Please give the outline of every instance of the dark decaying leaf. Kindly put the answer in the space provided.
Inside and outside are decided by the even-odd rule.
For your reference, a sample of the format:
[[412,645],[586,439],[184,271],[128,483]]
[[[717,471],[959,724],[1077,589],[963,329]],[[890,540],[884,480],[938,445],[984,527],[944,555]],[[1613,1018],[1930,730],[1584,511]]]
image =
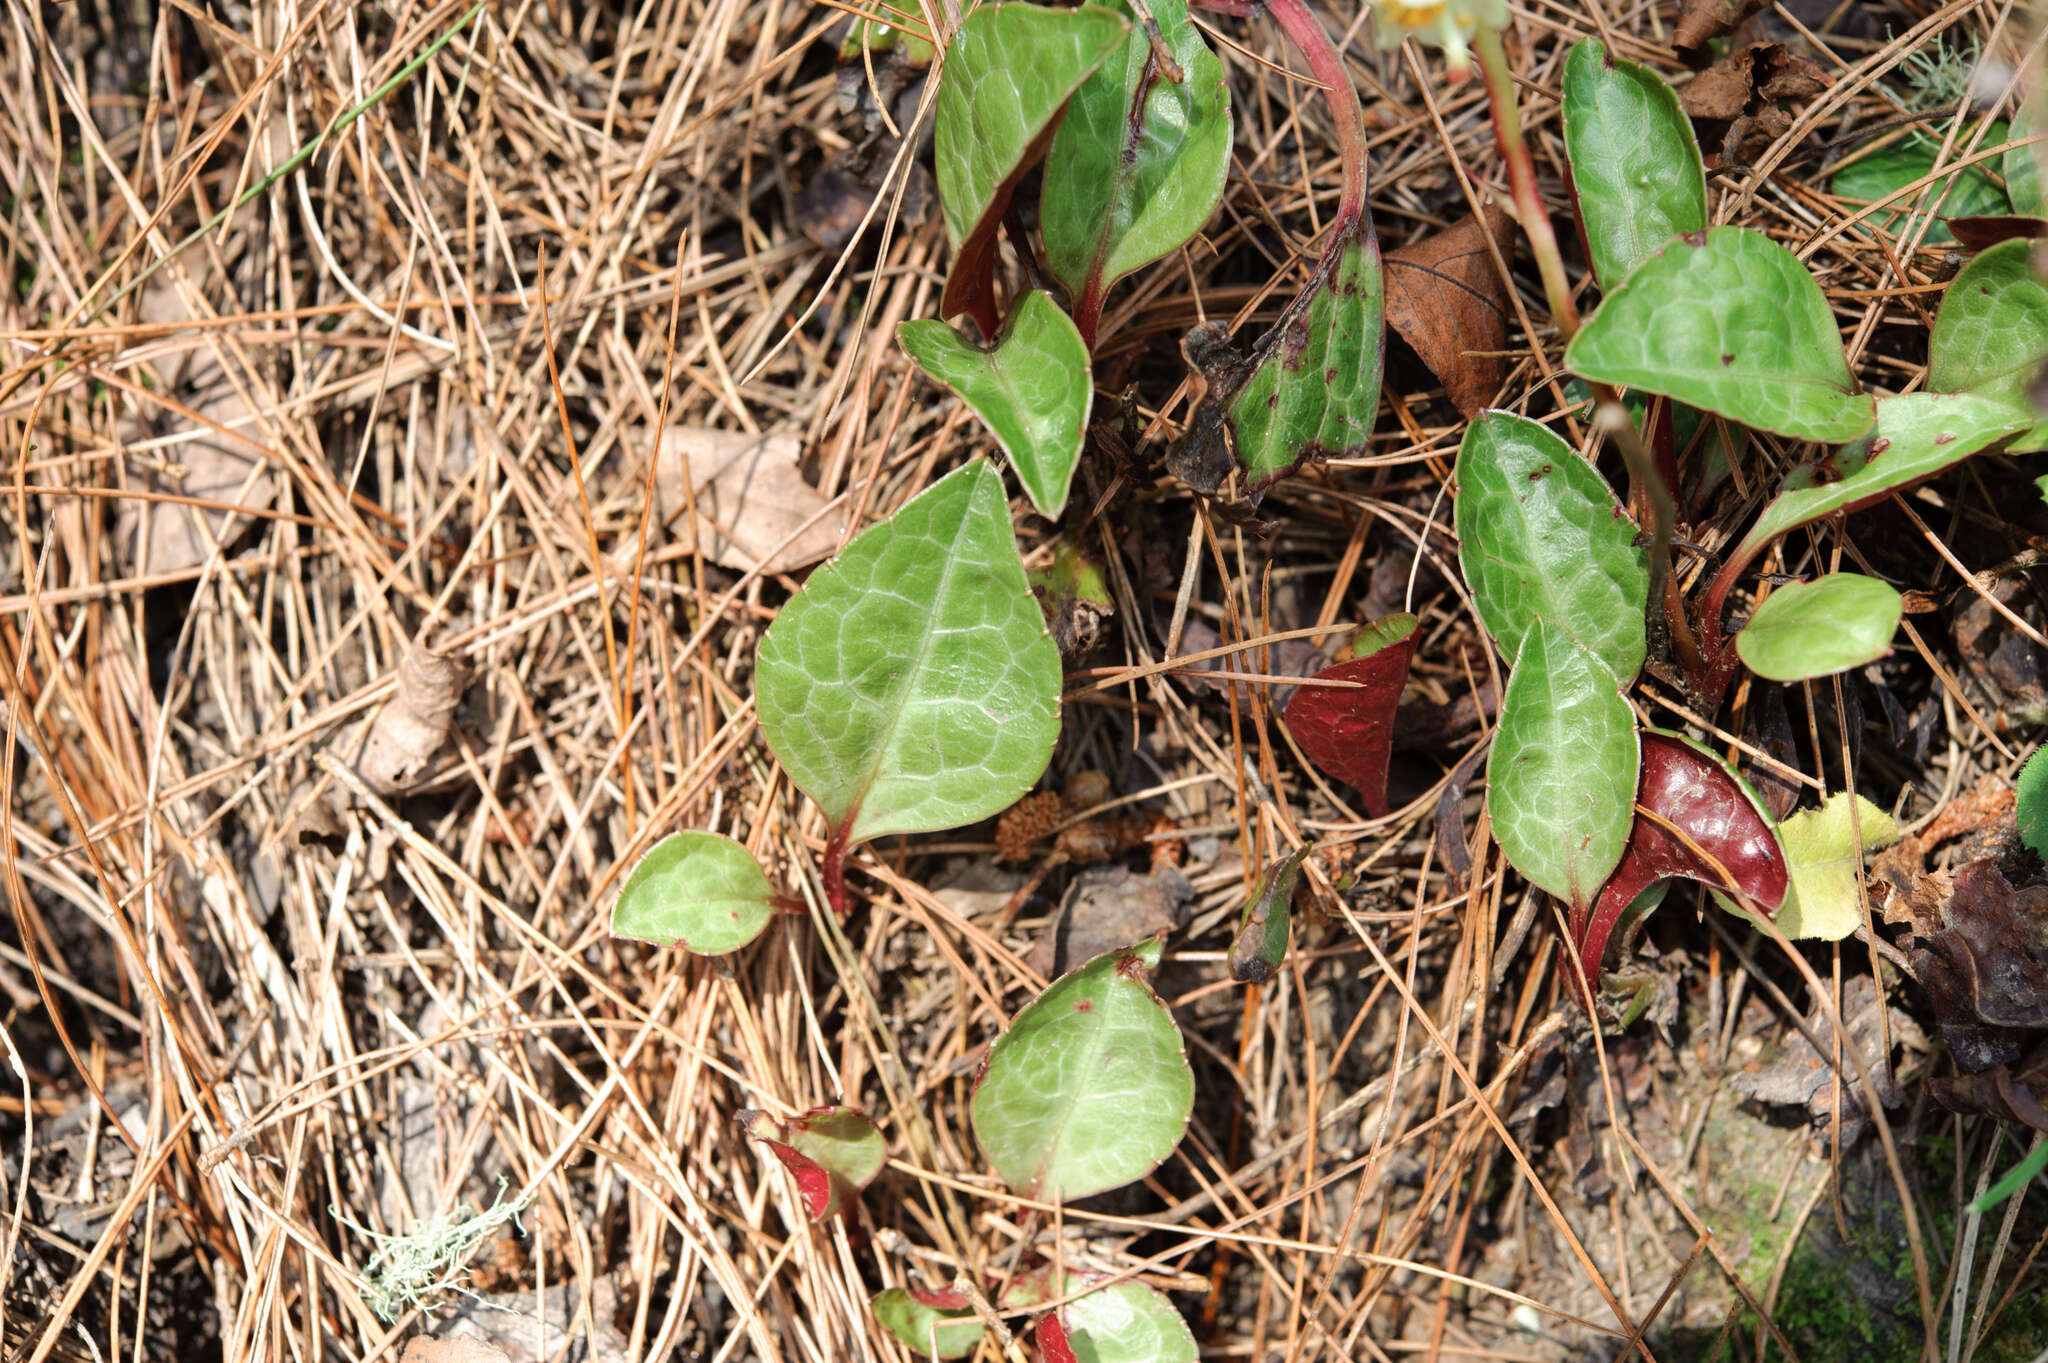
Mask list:
[[2029,216],[1991,214],[1983,215],[1950,217],[1945,220],[1949,229],[1963,249],[1973,252],[1985,250],[2006,240],[2048,238],[2048,220]]
[[1445,779],[1434,810],[1435,825],[1434,836],[1437,858],[1444,867],[1454,892],[1461,893],[1466,889],[1472,862],[1463,815],[1463,803],[1471,782],[1485,759],[1487,749],[1480,744],[1461,759]]
[[1054,978],[1110,950],[1185,926],[1196,891],[1186,877],[1168,867],[1143,874],[1115,865],[1088,869],[1076,878],[1061,906],[1044,929],[1025,962],[1046,978]]
[[1677,876],[1725,890],[1731,876],[1748,900],[1768,915],[1781,906],[1790,883],[1786,856],[1771,821],[1744,786],[1715,756],[1675,735],[1647,731],[1642,734],[1642,760],[1636,818],[1623,858],[1587,913],[1574,915],[1572,926],[1589,986],[1594,985],[1611,936],[1631,901],[1658,880]]
[[[1842,1120],[1839,1144],[1844,1148],[1855,1143],[1870,1125],[1853,1062],[1843,1059],[1839,1099],[1834,1085],[1836,1040],[1829,1013],[1817,1007],[1807,1016],[1804,1029],[1785,1032],[1782,1048],[1767,1051],[1758,1060],[1728,1075],[1730,1086],[1741,1096],[1766,1104],[1803,1107],[1815,1125],[1831,1125],[1838,1103]],[[1893,1006],[1888,1019],[1881,1021],[1877,991],[1869,976],[1858,975],[1845,982],[1840,1010],[1847,1037],[1860,1054],[1886,1108],[1896,1106],[1904,1096],[1893,1065],[1878,1063],[1886,1038],[1910,1054],[1923,1048],[1926,1040],[1908,1014]]]
[[2048,885],[2013,885],[1993,860],[1978,860],[1958,868],[1942,915],[1946,925],[1912,952],[1915,974],[1928,994],[1944,1040],[1960,1071],[1979,1074],[2014,1064],[2036,1047],[2048,1025]]
[[2048,1133],[2048,1042],[2044,1042],[2032,1052],[2011,1065],[2002,1065],[1981,1073],[1939,1077],[1930,1081],[1931,1094],[1944,1108],[1957,1113],[1991,1115]]
[[1512,259],[1513,241],[1506,212],[1489,201],[1484,219],[1469,217],[1457,225],[1391,252],[1385,259],[1385,320],[1442,382],[1450,400],[1468,421],[1492,403],[1505,379],[1508,302],[1488,239],[1499,244],[1505,258]]
[[1244,983],[1263,983],[1276,973],[1285,957],[1290,933],[1292,902],[1299,879],[1300,868],[1313,847],[1306,845],[1268,866],[1248,899],[1228,955],[1233,978]]
[[858,1109],[846,1106],[815,1108],[786,1123],[760,1110],[745,1110],[736,1115],[747,1135],[762,1142],[794,1178],[806,1211],[816,1221],[838,1211],[879,1173],[886,1154],[886,1144],[874,1122]]
[[1378,622],[1360,634],[1354,659],[1320,670],[1311,681],[1356,683],[1350,687],[1306,685],[1297,688],[1286,708],[1285,719],[1290,734],[1322,772],[1355,787],[1372,818],[1384,817],[1390,810],[1386,787],[1393,742],[1394,720],[1415,648],[1415,617],[1403,614]]
[[1765,7],[1766,0],[1687,0],[1673,37],[1673,47],[1678,56],[1695,69],[1706,66],[1712,57],[1711,42],[1732,32],[1745,20]]

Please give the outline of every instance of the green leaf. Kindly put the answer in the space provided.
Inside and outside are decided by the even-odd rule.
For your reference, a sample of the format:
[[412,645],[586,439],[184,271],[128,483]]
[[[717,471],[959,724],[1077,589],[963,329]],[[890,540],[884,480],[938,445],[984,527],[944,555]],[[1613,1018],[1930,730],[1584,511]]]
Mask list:
[[2048,286],[2032,271],[2029,260],[2031,241],[2012,239],[1982,252],[1952,280],[1938,312],[1929,345],[1929,388],[1944,393],[1970,392],[1997,399],[2029,415],[2036,424],[2009,443],[2009,454],[2048,448],[2048,424],[2033,407],[2027,391],[2048,356]]
[[991,816],[1025,794],[1045,768],[1059,727],[1060,662],[1024,577],[999,473],[978,460],[944,477],[886,521],[860,534],[837,558],[814,572],[801,593],[784,606],[759,646],[755,683],[762,732],[775,756],[849,844],[885,834],[945,829]]
[[1999,1205],[2028,1186],[2048,1164],[2048,1136],[2037,1133],[2034,1138],[2034,1145],[2020,1161],[1967,1208],[1972,1214],[1980,1216]]
[[1089,352],[1074,324],[1047,293],[1032,290],[1019,301],[992,350],[973,345],[944,322],[928,319],[907,321],[898,328],[898,341],[924,372],[960,395],[996,436],[1014,466],[1025,491],[1041,514],[1055,519],[1063,509],[1078,460],[1093,399]]
[[984,1333],[984,1324],[973,1310],[964,1293],[949,1291],[934,1292],[889,1288],[871,1298],[871,1308],[877,1320],[916,1357],[950,1359],[963,1357],[975,1351]]
[[1495,838],[1512,864],[1527,880],[1582,911],[1620,861],[1633,821],[1641,751],[1633,712],[1621,695],[1612,669],[1563,631],[1539,618],[1529,626],[1504,694],[1488,767],[1487,806]]
[[1837,792],[1816,809],[1803,810],[1787,818],[1778,827],[1791,870],[1791,888],[1773,920],[1790,940],[1842,940],[1864,925],[1858,882],[1860,860],[1855,833],[1860,833],[1862,851],[1874,851],[1897,842],[1901,832],[1890,816],[1862,796],[1855,796],[1855,830],[1852,834],[1849,793]]
[[[1106,1286],[1076,1297],[1058,1312],[1075,1363],[1195,1363],[1199,1356],[1197,1344],[1185,1321],[1165,1296],[1142,1283],[1127,1281]],[[1070,1274],[1069,1292],[1081,1286]]]
[[[1920,240],[1926,246],[1952,243],[1956,238],[1942,219],[2008,213],[2008,197],[1996,180],[1975,165],[1954,171],[1900,201],[1896,209],[1878,211],[1864,222],[1890,234],[1904,226],[1906,213],[1920,203],[1934,205],[1936,217]],[[1934,171],[1942,139],[1917,130],[1895,143],[1845,166],[1832,178],[1831,193],[1857,207],[1883,200]],[[2005,123],[1994,123],[1983,135],[1982,147],[1993,147],[2009,139]],[[1959,140],[1957,150],[1968,143]]]
[[967,15],[949,43],[935,106],[934,151],[937,184],[955,257],[941,303],[945,317],[969,311],[989,336],[998,329],[992,274],[997,232],[1017,182],[1045,151],[1053,128],[1076,89],[1121,46],[1130,25],[1112,10],[1086,4],[1074,10],[1011,2],[981,5]]
[[760,1110],[745,1110],[736,1115],[748,1136],[765,1144],[794,1178],[809,1215],[818,1221],[836,1212],[877,1176],[886,1160],[886,1142],[873,1121],[857,1108],[842,1105],[813,1109],[785,1123]]
[[1181,1139],[1192,1111],[1194,1084],[1178,1027],[1146,980],[1161,955],[1157,939],[1104,954],[1062,977],[1016,1015],[1007,1032],[994,1043],[970,1101],[973,1126],[984,1153],[1000,1175],[1016,1190],[1049,1202],[1064,1202],[1121,1186],[1147,1174],[1168,1156]]
[[1877,423],[1871,434],[1822,458],[1794,468],[1729,561],[1744,564],[1775,539],[1824,516],[1865,507],[1930,476],[2027,425],[2027,417],[2002,400],[1967,394],[1916,393],[1877,398]]
[[2048,759],[2041,756],[2048,748],[2037,748],[2021,769],[2016,784],[2016,819],[2017,831],[2023,843],[2038,854],[2048,859]]
[[1675,239],[1647,260],[1608,296],[1566,350],[1567,365],[1589,379],[1645,388],[1755,427],[1800,439],[1842,444],[1866,432],[1876,419],[1873,398],[1857,392],[1831,309],[1811,275],[1792,253],[1757,231],[1719,226],[1704,234]]
[[1599,473],[1547,427],[1505,411],[1485,413],[1467,428],[1457,460],[1455,514],[1461,566],[1482,622],[1510,660],[1521,652],[1526,634],[1539,617],[1571,636],[1598,658],[1619,683],[1632,679],[1644,661],[1648,571],[1646,554],[1634,544],[1637,529]]
[[1677,235],[1707,228],[1706,191],[1702,159],[1692,126],[1671,88],[1653,70],[1608,56],[1601,42],[1586,38],[1570,53],[1563,83],[1563,123],[1572,181],[1597,278],[1604,290],[1615,290],[1633,269]]
[[612,909],[611,934],[617,937],[682,948],[703,956],[733,952],[758,937],[772,915],[776,891],[752,854],[735,840],[710,832],[686,831],[663,838],[638,862],[626,880]]
[[1238,932],[1227,954],[1233,978],[1240,982],[1261,983],[1274,976],[1284,960],[1290,933],[1292,903],[1302,865],[1313,846],[1305,845],[1267,867],[1243,909]]
[[1775,589],[1736,637],[1737,654],[1753,673],[1772,680],[1790,682],[1831,675],[1874,661],[1887,653],[1902,614],[1902,600],[1897,590],[1877,579],[1840,571],[1807,583],[1788,583]]
[[[2048,217],[2048,192],[2044,192],[2041,170],[2041,146],[2023,144],[2006,150],[2001,165],[2013,214],[2022,216]],[[2012,123],[2009,136],[2017,141],[2034,136],[2033,117],[2038,102],[2029,101]]]
[[1230,100],[1222,66],[1187,16],[1185,0],[1160,0],[1149,6],[1165,46],[1182,71],[1179,83],[1162,73],[1145,29],[1134,23],[1120,55],[1106,62],[1075,94],[1049,150],[1040,217],[1048,268],[1071,291],[1082,334],[1092,341],[1104,296],[1115,281],[1187,243],[1216,210],[1226,181],[1231,144]]

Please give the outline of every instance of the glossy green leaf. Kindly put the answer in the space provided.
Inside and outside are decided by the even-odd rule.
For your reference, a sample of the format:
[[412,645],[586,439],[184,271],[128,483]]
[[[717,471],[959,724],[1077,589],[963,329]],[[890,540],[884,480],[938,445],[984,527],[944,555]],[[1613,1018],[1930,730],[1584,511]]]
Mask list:
[[[1128,1281],[1111,1284],[1078,1296],[1057,1312],[1074,1363],[1195,1363],[1199,1356],[1197,1344],[1182,1316],[1165,1296],[1142,1283]],[[1086,1282],[1070,1275],[1068,1291],[1078,1291]]]
[[1227,954],[1233,978],[1240,982],[1261,983],[1273,976],[1284,960],[1290,935],[1292,903],[1302,865],[1313,847],[1306,845],[1268,866],[1254,888],[1241,915],[1238,932]]
[[[1226,183],[1231,143],[1230,98],[1222,65],[1188,17],[1185,0],[1162,0],[1150,7],[1166,49],[1180,68],[1181,81],[1162,73],[1146,31],[1135,21],[1120,56],[1110,59],[1077,90],[1049,151],[1040,216],[1048,268],[1071,291],[1084,334],[1092,334],[1106,291],[1118,279],[1187,243],[1215,211]],[[1114,1],[1129,16],[1126,0]]]
[[1704,234],[1675,239],[1646,261],[1609,295],[1567,348],[1567,365],[1589,379],[1644,388],[1758,428],[1801,439],[1844,444],[1869,430],[1875,419],[1874,400],[1856,390],[1831,309],[1816,282],[1794,255],[1759,232],[1719,226]]
[[[2022,216],[2048,217],[2048,192],[2045,188],[2041,172],[2043,147],[2024,143],[2008,149],[2002,158],[2001,165],[2012,213]],[[2037,100],[2029,103],[2012,122],[2010,136],[2015,140],[2026,139],[2034,134],[2033,114],[2038,104]]]
[[1855,796],[1855,829],[1851,828],[1850,797],[1845,791],[1829,796],[1819,808],[1799,811],[1782,822],[1779,829],[1791,870],[1791,888],[1773,920],[1789,939],[1842,940],[1865,924],[1858,884],[1857,834],[1865,853],[1897,843],[1901,831],[1888,814],[1861,796]]
[[886,1142],[873,1121],[857,1108],[842,1105],[812,1109],[786,1123],[759,1109],[743,1111],[737,1117],[748,1136],[764,1143],[794,1178],[809,1215],[817,1221],[835,1213],[878,1175],[886,1160]]
[[759,935],[772,915],[776,891],[752,854],[732,839],[701,830],[669,835],[650,849],[629,874],[612,909],[611,934],[618,937],[683,948],[700,955],[720,955],[739,949]]
[[1944,393],[1969,392],[1996,399],[2030,415],[2037,423],[2009,443],[2008,453],[2048,448],[2048,423],[2032,407],[2027,391],[2048,357],[2048,285],[2030,268],[2030,241],[2012,240],[1983,251],[1951,281],[1936,319],[1929,345],[1929,388]]
[[1644,661],[1648,571],[1646,553],[1634,545],[1637,529],[1597,471],[1545,426],[1507,412],[1492,411],[1468,425],[1457,460],[1455,513],[1461,567],[1482,621],[1510,660],[1521,651],[1525,635],[1539,617],[1578,640],[1621,683],[1632,679]]
[[[1956,239],[1942,219],[2008,213],[2009,197],[1994,178],[1976,165],[1956,170],[1898,201],[1895,207],[1874,213],[1864,222],[1890,234],[1906,226],[1906,214],[1920,204],[1932,205],[1935,218],[1921,238],[1922,245],[1950,244]],[[1888,146],[1859,159],[1834,174],[1830,191],[1856,208],[1886,199],[1934,171],[1942,139],[1919,130]],[[1988,148],[2009,140],[2005,123],[1995,123],[1984,134],[1980,145]],[[1953,162],[1967,141],[1959,141],[1949,158]]]
[[2041,756],[2048,748],[2038,748],[2022,767],[2016,783],[2016,804],[2015,815],[2017,831],[2023,843],[2038,854],[2048,859],[2048,759]]
[[1151,1172],[1179,1143],[1191,1114],[1194,1088],[1179,1029],[1146,980],[1161,954],[1155,938],[1122,951],[1107,952],[1057,980],[1020,1012],[992,1047],[970,1103],[973,1126],[988,1161],[1015,1190],[1046,1201],[1067,1201],[1121,1186]]
[[811,575],[803,591],[783,608],[759,646],[755,683],[761,730],[775,756],[850,843],[886,834],[943,829],[989,817],[1030,789],[1048,762],[1059,725],[1060,662],[1023,572],[999,473],[978,460],[944,477]]
[[1692,127],[1671,88],[1653,70],[1608,56],[1601,42],[1586,38],[1571,50],[1563,82],[1563,123],[1573,186],[1597,278],[1606,290],[1616,289],[1632,270],[1677,235],[1707,228],[1706,191],[1702,158]]
[[1745,564],[1774,539],[1826,515],[1860,509],[1914,484],[2017,431],[2027,424],[2027,417],[2003,400],[1969,394],[1916,393],[1878,398],[1876,426],[1870,434],[1814,462],[1795,467],[1730,560]]
[[1088,350],[1072,320],[1045,292],[1033,291],[1022,296],[992,349],[971,344],[946,323],[924,318],[903,323],[897,331],[899,343],[924,372],[960,395],[998,438],[1034,506],[1047,518],[1057,518],[1064,506],[1080,453],[1094,394]]
[[889,1288],[871,1298],[871,1308],[877,1320],[916,1357],[948,1359],[961,1358],[973,1352],[983,1337],[985,1326],[962,1292]]
[[1640,754],[1635,718],[1607,664],[1546,620],[1536,619],[1528,629],[1502,699],[1497,730],[1489,757],[1487,805],[1494,837],[1513,866],[1531,882],[1577,909],[1585,908],[1619,862],[1633,823]]
[[1874,661],[1887,653],[1902,614],[1902,596],[1887,583],[1858,574],[1839,572],[1804,583],[1788,583],[1775,589],[1736,637],[1737,654],[1752,672],[1772,680],[1790,682],[1831,675]]
[[969,311],[989,336],[997,331],[993,270],[997,232],[1016,183],[1046,150],[1053,127],[1082,83],[1121,47],[1130,25],[1116,12],[1093,5],[1070,9],[1020,3],[981,5],[967,14],[948,46],[934,113],[934,155],[937,185],[955,256],[941,306],[946,317]]

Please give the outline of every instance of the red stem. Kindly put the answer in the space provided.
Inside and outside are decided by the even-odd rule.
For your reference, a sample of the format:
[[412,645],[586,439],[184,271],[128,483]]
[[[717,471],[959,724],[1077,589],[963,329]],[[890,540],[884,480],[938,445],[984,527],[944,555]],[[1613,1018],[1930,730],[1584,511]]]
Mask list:
[[1266,8],[1307,63],[1311,73],[1322,89],[1337,125],[1343,176],[1343,193],[1332,231],[1335,241],[1365,213],[1367,186],[1364,111],[1341,54],[1304,0],[1267,0]]
[[822,867],[822,877],[829,905],[837,916],[844,918],[848,910],[845,876],[845,865],[848,848],[849,823],[833,829],[828,837]]

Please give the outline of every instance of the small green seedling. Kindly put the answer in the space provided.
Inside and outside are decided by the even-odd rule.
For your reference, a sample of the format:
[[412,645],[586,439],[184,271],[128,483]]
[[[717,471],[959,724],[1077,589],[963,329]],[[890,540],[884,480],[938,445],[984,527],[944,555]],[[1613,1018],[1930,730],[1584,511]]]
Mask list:
[[917,1357],[944,1359],[962,1358],[974,1352],[986,1331],[984,1324],[965,1293],[954,1289],[889,1288],[871,1297],[870,1306],[876,1320]]
[[1276,973],[1284,961],[1289,941],[1293,901],[1302,865],[1313,848],[1307,844],[1268,866],[1249,897],[1237,933],[1227,955],[1233,978],[1242,983],[1263,983]]
[[816,1222],[841,1210],[878,1175],[886,1159],[886,1143],[875,1123],[857,1108],[845,1106],[816,1107],[784,1123],[762,1110],[740,1111],[736,1118],[748,1136],[763,1143],[793,1177],[807,1213]]
[[[1139,1281],[1104,1283],[1103,1275],[1067,1273],[1061,1294],[1073,1299],[1039,1318],[1035,1333],[1044,1363],[1195,1363],[1201,1353],[1183,1318],[1163,1295]],[[1022,1274],[1003,1301],[1006,1307],[1014,1309],[1053,1299],[1051,1269]]]
[[780,897],[752,854],[733,839],[707,832],[689,831],[669,835],[651,849],[627,877],[612,911],[611,932],[616,937],[685,949],[699,955],[721,955],[740,949],[759,935],[775,912]]

